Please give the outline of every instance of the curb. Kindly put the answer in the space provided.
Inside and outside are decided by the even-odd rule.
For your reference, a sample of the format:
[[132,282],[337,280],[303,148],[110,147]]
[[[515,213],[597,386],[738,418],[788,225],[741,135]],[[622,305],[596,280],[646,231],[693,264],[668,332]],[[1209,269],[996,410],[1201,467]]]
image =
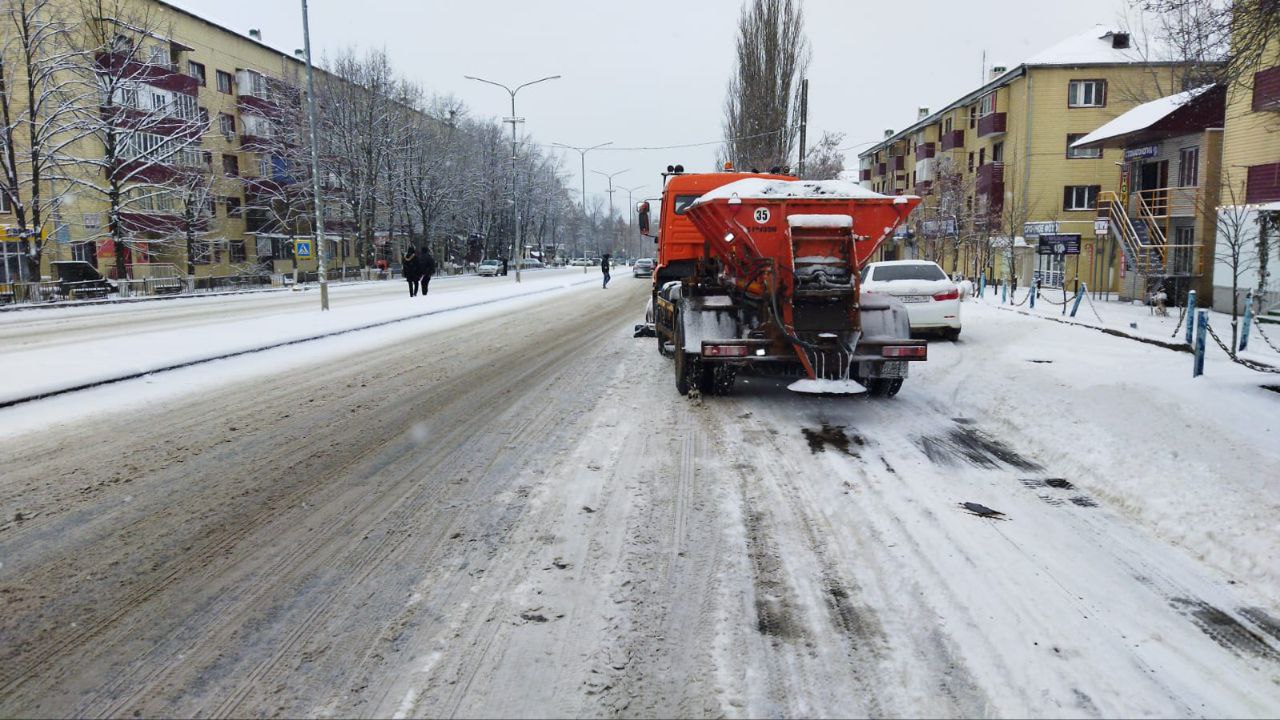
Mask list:
[[566,285],[540,289],[448,308],[443,308],[340,330],[331,331],[317,335],[289,340],[212,356],[159,367],[43,392],[0,402],[0,410],[39,400],[126,381],[212,362],[271,350],[376,328],[431,316],[503,302],[514,299],[542,294],[580,285],[596,280],[592,277],[591,281],[580,281]]

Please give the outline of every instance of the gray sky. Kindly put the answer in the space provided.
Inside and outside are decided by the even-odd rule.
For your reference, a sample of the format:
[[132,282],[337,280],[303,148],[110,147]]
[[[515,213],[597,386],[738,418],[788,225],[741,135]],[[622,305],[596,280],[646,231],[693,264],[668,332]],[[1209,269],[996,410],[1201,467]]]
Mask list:
[[[599,0],[469,0],[465,2],[412,2],[408,0],[310,0],[313,47],[317,55],[348,45],[385,48],[398,70],[432,92],[457,95],[479,116],[500,117],[509,114],[509,96],[501,89],[462,79],[466,73],[513,85],[556,73],[564,78],[524,89],[517,97],[517,113],[527,119],[526,129],[540,142],[591,145],[612,140],[618,147],[661,146],[719,140],[725,86],[732,68],[739,0],[650,0],[628,3]],[[984,48],[990,64],[1014,65],[1038,50],[1093,25],[1114,23],[1124,10],[1125,0],[924,2],[905,7],[899,3],[806,0],[806,29],[814,53],[810,74],[810,137],[829,129],[846,133],[845,146],[863,145],[914,121],[917,106],[936,108],[978,85]],[[238,31],[261,28],[266,42],[287,52],[302,45],[299,3],[295,0],[169,0],[175,4]],[[656,151],[596,151],[588,155],[587,192],[601,192],[608,182],[590,171],[630,170],[615,179],[615,186],[647,186],[637,194],[655,194],[665,165],[683,163],[688,169],[711,170],[716,146]],[[578,188],[579,154],[566,152],[564,168]],[[856,167],[857,146],[847,152],[846,167]],[[620,211],[627,201],[623,194],[614,197]]]

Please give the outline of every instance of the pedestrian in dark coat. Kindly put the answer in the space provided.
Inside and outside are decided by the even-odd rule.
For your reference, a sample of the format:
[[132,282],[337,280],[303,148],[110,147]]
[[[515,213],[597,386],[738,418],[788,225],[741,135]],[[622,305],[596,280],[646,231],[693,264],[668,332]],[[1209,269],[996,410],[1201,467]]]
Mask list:
[[501,276],[507,276],[508,272],[508,262],[506,258],[502,258],[501,271]]
[[421,291],[424,298],[428,291],[428,286],[431,279],[437,270],[437,265],[436,261],[425,246],[419,258],[421,274]]
[[602,257],[601,265],[603,276],[603,288],[606,289],[611,278],[610,271],[610,255],[605,253]]
[[417,294],[419,281],[422,275],[422,271],[419,257],[415,248],[410,247],[406,252],[402,259],[402,273],[409,286],[410,297],[415,297]]

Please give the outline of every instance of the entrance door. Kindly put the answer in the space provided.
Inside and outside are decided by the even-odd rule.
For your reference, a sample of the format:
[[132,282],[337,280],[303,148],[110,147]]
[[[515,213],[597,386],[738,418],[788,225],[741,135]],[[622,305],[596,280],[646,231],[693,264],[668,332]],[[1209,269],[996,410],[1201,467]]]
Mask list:
[[1061,287],[1064,279],[1064,255],[1037,255],[1037,267],[1034,275],[1042,287]]
[[1168,160],[1143,163],[1141,171],[1141,182],[1142,196],[1154,216],[1162,216],[1166,214],[1167,202],[1168,172]]

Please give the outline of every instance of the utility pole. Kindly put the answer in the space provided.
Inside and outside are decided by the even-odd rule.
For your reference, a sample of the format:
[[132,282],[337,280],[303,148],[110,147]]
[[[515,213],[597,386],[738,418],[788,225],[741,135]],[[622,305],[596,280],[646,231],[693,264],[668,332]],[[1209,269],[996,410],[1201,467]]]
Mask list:
[[513,89],[500,83],[473,76],[464,76],[465,78],[500,87],[509,93],[511,100],[511,116],[502,120],[512,125],[512,153],[511,157],[512,177],[512,196],[514,208],[514,244],[509,254],[515,262],[516,268],[516,281],[520,283],[521,277],[519,259],[514,257],[518,248],[522,256],[523,252],[521,244],[520,231],[521,221],[519,199],[517,192],[517,176],[516,172],[517,156],[517,125],[525,120],[516,115],[515,97],[517,93],[525,87],[546,81],[561,78],[560,74],[545,77],[522,84]]
[[309,31],[307,0],[301,0],[304,37],[304,49],[306,68],[308,112],[308,119],[311,144],[310,152],[313,181],[313,195],[315,235],[313,251],[318,255],[318,278],[322,312],[329,309],[326,269],[326,247],[324,241],[323,201],[321,193],[321,183],[318,156],[318,144],[312,59]]
[[594,170],[592,172],[603,176],[608,179],[609,184],[607,192],[609,196],[609,222],[612,223],[614,219],[614,207],[613,198],[614,188],[612,184],[613,177],[629,171],[629,168],[611,173],[606,173]]
[[635,207],[633,199],[633,195],[634,191],[644,188],[644,184],[631,187],[625,187],[619,186],[618,190],[626,191],[628,195],[628,208],[627,212],[628,218],[628,243],[635,241],[634,225]]
[[800,104],[799,143],[798,176],[803,178],[806,152],[807,118],[808,94],[808,79],[804,78],[801,83]]
[[576,151],[580,154],[581,174],[580,173],[582,193],[581,196],[581,205],[584,215],[586,210],[585,199],[585,155],[589,151],[611,145],[613,141],[611,141],[588,147],[580,147],[559,143],[553,143],[552,146]]

